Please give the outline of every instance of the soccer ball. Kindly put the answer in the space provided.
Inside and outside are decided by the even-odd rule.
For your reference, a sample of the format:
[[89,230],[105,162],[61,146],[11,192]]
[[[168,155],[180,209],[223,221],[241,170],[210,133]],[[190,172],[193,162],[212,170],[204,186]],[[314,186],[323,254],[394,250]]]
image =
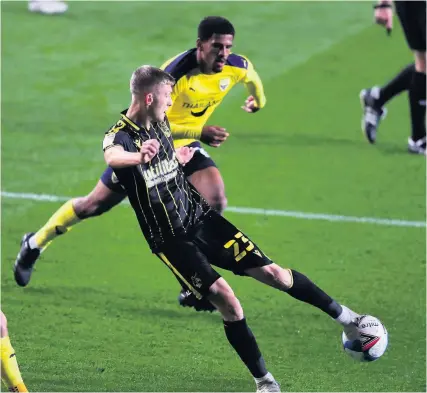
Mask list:
[[357,330],[357,337],[352,339],[348,338],[344,331],[342,334],[342,340],[344,351],[357,361],[364,362],[368,362],[377,360],[385,353],[388,343],[388,334],[386,329],[379,319],[369,315],[362,315],[356,320]]

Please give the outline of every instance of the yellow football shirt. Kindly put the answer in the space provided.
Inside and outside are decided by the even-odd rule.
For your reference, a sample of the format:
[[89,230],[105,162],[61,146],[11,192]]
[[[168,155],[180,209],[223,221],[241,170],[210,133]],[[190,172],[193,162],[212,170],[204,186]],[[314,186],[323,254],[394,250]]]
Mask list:
[[167,114],[174,139],[175,147],[185,146],[200,138],[202,129],[211,115],[234,85],[241,82],[245,84],[250,94],[254,96],[257,107],[261,108],[265,106],[266,100],[262,83],[252,64],[246,57],[231,53],[221,72],[208,75],[201,72],[198,66],[195,47],[170,59],[160,67],[170,73],[177,80],[172,92],[173,104],[168,110]]

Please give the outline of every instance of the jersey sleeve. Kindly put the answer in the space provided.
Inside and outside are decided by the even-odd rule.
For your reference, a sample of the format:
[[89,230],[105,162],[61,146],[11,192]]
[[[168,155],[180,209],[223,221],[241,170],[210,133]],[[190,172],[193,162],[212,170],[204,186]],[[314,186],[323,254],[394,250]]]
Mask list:
[[126,127],[126,123],[122,120],[118,120],[115,125],[108,130],[105,134],[103,142],[103,152],[110,148],[116,146],[122,146],[126,151],[126,147],[130,139],[129,134],[122,130]]
[[172,101],[173,102],[174,102],[176,98],[180,95],[185,88],[186,81],[185,78],[180,78],[180,79],[176,81],[173,87],[171,95]]
[[256,104],[258,108],[263,108],[266,104],[266,99],[262,82],[258,74],[255,70],[251,62],[247,59],[245,59],[247,62],[247,67],[246,72],[243,77],[241,81],[244,83],[250,94],[254,97]]
[[175,78],[177,77],[176,72],[173,72],[177,69],[176,65],[180,63],[179,62],[184,56],[187,52],[182,52],[177,55],[165,61],[159,68],[169,73]]
[[172,75],[175,79],[175,84],[173,88],[172,95],[173,102],[177,96],[185,90],[186,84],[186,78],[184,78],[187,72],[196,67],[197,67],[197,62],[195,52],[195,48],[181,53],[163,63],[160,68],[165,71]]

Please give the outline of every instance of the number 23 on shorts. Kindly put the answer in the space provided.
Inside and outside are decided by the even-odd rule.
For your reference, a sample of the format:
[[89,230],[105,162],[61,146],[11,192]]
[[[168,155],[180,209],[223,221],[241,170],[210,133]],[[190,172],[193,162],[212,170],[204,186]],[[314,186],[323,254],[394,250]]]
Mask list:
[[[235,237],[224,244],[224,248],[227,249],[233,247],[235,260],[238,262],[246,256],[248,252],[251,252],[254,248],[254,244],[240,232],[238,232],[233,236]],[[261,253],[257,250],[254,251],[254,253],[260,257],[262,257]]]

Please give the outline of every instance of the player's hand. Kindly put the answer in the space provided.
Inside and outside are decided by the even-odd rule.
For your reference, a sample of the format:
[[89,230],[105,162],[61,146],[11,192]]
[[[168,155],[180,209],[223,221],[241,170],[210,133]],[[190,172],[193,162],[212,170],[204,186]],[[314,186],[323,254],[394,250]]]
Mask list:
[[254,113],[260,109],[256,106],[256,103],[254,98],[251,94],[246,100],[245,103],[241,108],[248,113]]
[[391,1],[379,1],[375,7],[374,18],[376,23],[385,27],[388,35],[390,35],[393,27],[393,10]]
[[226,140],[229,135],[226,131],[226,129],[218,126],[204,126],[202,130],[201,138],[200,139],[202,142],[207,144],[213,147],[218,147]]
[[153,157],[158,153],[160,146],[159,142],[155,139],[149,139],[143,143],[140,150],[141,156],[141,164],[144,164],[150,162]]
[[193,158],[195,151],[195,149],[191,147],[185,146],[181,147],[176,149],[176,155],[179,162],[182,166],[184,166]]

